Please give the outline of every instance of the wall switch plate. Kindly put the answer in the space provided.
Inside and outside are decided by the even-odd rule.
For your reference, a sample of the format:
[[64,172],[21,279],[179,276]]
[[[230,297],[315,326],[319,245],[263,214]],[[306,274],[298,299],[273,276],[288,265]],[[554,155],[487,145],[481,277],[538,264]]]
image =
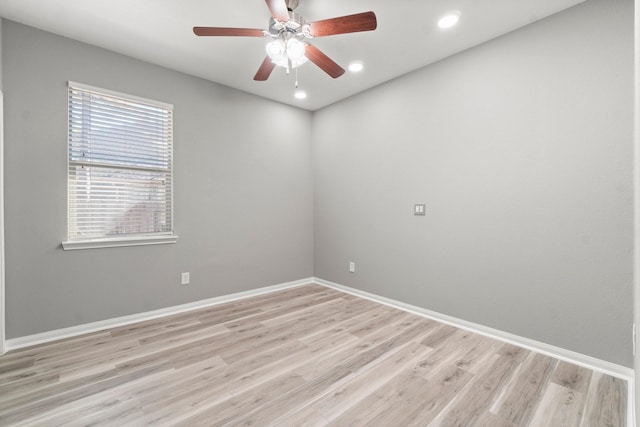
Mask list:
[[190,283],[190,273],[188,272],[184,272],[182,273],[181,274],[181,285],[186,285]]
[[355,262],[349,262],[349,272],[351,273],[355,273]]
[[426,209],[426,205],[424,204],[416,204],[414,207],[414,215],[425,216]]

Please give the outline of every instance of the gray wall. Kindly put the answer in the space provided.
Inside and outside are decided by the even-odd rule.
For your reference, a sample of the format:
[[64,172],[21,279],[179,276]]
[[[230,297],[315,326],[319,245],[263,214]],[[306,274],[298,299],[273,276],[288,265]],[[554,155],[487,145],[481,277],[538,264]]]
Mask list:
[[[7,339],[305,278],[312,276],[312,197],[310,113],[270,101],[8,21],[3,21],[3,56],[5,97],[6,261]],[[175,229],[180,238],[175,245],[64,251],[59,246],[66,237],[66,164],[67,80],[76,81],[174,104],[175,198]],[[192,285],[180,287],[180,272],[190,271]]]
[[[632,314],[632,204],[633,0],[593,0],[313,114],[313,143],[315,202],[314,269],[318,277],[627,366],[632,366],[631,336]],[[416,202],[428,205],[425,218],[411,215]],[[348,261],[356,262],[356,274],[347,273]]]

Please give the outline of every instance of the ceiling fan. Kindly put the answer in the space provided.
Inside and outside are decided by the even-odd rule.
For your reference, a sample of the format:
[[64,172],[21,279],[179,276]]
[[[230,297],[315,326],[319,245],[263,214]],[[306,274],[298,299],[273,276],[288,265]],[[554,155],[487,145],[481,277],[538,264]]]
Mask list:
[[194,27],[193,32],[198,36],[229,36],[268,37],[272,40],[266,45],[267,55],[253,78],[257,81],[266,81],[276,66],[281,66],[287,69],[296,68],[309,60],[320,68],[333,78],[341,76],[346,71],[320,50],[305,40],[318,37],[375,30],[377,26],[377,20],[373,11],[322,20],[307,23],[303,17],[293,12],[298,5],[298,0],[265,0],[271,14],[268,30],[245,28],[208,27]]

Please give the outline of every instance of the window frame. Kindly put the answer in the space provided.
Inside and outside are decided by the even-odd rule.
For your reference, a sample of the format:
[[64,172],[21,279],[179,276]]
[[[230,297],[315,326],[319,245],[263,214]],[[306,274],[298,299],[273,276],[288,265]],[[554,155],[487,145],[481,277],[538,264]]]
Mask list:
[[[175,233],[174,224],[174,204],[175,200],[174,191],[173,131],[173,105],[159,101],[75,82],[69,80],[67,88],[67,104],[68,108],[67,121],[67,141],[66,145],[67,153],[67,203],[66,208],[67,240],[62,242],[62,249],[69,250],[133,246],[146,245],[171,244],[177,242],[178,237]],[[71,112],[69,107],[70,93],[72,88],[124,99],[133,102],[150,105],[171,111],[172,120],[170,142],[171,161],[170,170],[170,208],[169,213],[171,217],[169,231],[147,233],[115,235],[111,236],[107,235],[93,238],[79,238],[73,239],[69,238],[69,227],[71,198],[70,184],[71,170],[69,125]]]

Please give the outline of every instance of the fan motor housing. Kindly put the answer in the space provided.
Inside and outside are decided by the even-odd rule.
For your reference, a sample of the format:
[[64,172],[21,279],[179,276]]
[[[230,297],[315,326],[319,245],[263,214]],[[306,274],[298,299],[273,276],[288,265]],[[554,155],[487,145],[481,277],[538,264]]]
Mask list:
[[304,30],[307,25],[305,19],[300,15],[290,11],[289,14],[290,19],[286,22],[280,22],[271,17],[269,21],[269,28],[268,33],[273,37],[279,37],[284,32],[291,33],[289,37],[296,36],[296,37],[305,35],[306,32]]

